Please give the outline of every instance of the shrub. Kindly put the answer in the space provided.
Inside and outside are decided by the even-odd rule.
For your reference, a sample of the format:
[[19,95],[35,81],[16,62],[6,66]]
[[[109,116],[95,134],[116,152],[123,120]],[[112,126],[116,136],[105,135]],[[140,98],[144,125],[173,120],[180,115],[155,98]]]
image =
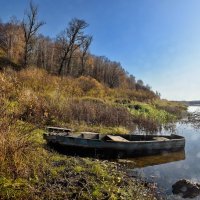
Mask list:
[[76,80],[78,84],[77,86],[82,89],[82,90],[87,97],[87,95],[97,97],[102,97],[104,94],[105,89],[104,89],[103,85],[96,80],[96,79],[89,77],[85,77],[81,76],[81,77],[76,79]]
[[31,140],[29,139],[32,129],[33,131],[33,126],[28,125],[24,124],[19,125],[19,122],[10,120],[3,117],[0,122],[0,174],[6,176],[4,175],[14,178],[24,177],[25,178],[35,178],[35,175],[40,175],[44,166],[43,163],[44,150]]
[[101,101],[96,101],[96,102],[89,100],[90,101],[80,100],[69,101],[69,107],[68,105],[69,110],[68,114],[69,114],[68,118],[70,118],[73,122],[73,120],[81,122],[82,121],[86,122],[87,124],[94,125],[119,126],[121,125],[123,126],[127,126],[131,125],[132,121],[132,118],[130,114],[125,108],[108,104]]

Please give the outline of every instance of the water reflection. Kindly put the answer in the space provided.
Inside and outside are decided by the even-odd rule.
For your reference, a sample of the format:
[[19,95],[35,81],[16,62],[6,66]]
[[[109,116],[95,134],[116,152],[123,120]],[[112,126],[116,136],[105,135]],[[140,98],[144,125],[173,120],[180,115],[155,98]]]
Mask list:
[[[176,123],[176,132],[180,135],[184,136],[186,139],[185,153],[181,153],[179,154],[173,153],[168,156],[163,155],[163,160],[159,157],[147,157],[135,160],[136,166],[139,168],[135,169],[130,167],[133,173],[139,174],[146,179],[152,181],[153,176],[153,181],[157,182],[160,190],[165,194],[172,195],[172,185],[176,182],[181,179],[188,179],[193,181],[200,182],[200,129],[191,122],[186,123]],[[190,106],[189,111],[195,111],[199,110],[198,113],[200,113],[200,107],[195,108]],[[200,120],[199,122],[196,124],[200,124]],[[170,135],[170,131],[167,131],[168,132]],[[166,135],[166,130],[164,133],[165,133]]]
[[[148,156],[131,159],[132,162],[129,162],[134,164],[134,167],[138,168],[142,168],[144,167],[158,165],[173,162],[183,160],[185,160],[185,152],[183,149],[183,151],[167,153],[162,154],[158,155]],[[127,163],[129,163],[128,161]]]
[[157,125],[157,127],[155,129],[151,130],[148,129],[144,129],[137,127],[136,128],[133,132],[133,134],[138,134],[150,135],[154,134],[152,135],[157,135],[164,134],[162,135],[170,134],[168,135],[172,134],[176,134],[177,132],[176,126],[176,122],[171,122],[173,123],[169,123],[165,125]]
[[190,106],[188,110],[189,112],[188,117],[182,120],[183,125],[184,124],[187,124],[192,126],[196,129],[200,129],[200,107],[198,106],[191,106],[191,108]]

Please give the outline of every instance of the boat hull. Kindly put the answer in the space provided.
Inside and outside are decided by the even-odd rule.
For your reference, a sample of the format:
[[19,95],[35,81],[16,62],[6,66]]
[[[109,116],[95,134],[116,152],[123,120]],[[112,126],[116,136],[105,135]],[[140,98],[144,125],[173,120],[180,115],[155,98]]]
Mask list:
[[71,137],[51,135],[45,136],[45,138],[50,146],[59,151],[63,153],[70,154],[84,155],[88,156],[107,157],[116,157],[120,158],[127,157],[135,157],[139,156],[159,154],[169,152],[173,152],[182,150],[185,146],[185,140],[183,137],[179,136],[176,138],[165,141],[135,141],[123,142],[105,141],[94,139],[93,140],[89,139]]

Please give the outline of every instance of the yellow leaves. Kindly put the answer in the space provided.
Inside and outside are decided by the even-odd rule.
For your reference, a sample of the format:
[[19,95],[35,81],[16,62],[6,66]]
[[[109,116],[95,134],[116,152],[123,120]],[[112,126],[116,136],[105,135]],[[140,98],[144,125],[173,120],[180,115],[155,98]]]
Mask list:
[[0,76],[0,84],[1,88],[0,86],[0,92],[1,94],[4,93],[6,94],[12,89],[13,85],[9,77],[6,77],[6,75],[1,73]]
[[94,64],[94,59],[91,57],[90,56],[87,60],[87,64],[91,66]]
[[5,57],[6,55],[5,51],[2,51],[4,50],[0,48],[0,57]]
[[87,95],[97,97],[102,97],[105,93],[105,87],[95,79],[91,78],[92,77],[87,77],[81,76],[81,77],[77,79],[78,87],[81,88],[85,95]]
[[48,117],[49,113],[48,115],[48,112],[45,111],[44,114],[45,117]]

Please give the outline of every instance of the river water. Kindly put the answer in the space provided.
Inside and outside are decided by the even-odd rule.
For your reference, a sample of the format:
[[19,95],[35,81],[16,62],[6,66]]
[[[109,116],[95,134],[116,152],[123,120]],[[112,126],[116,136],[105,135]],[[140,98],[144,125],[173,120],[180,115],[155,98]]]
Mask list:
[[[185,124],[180,122],[176,124],[176,133],[185,137],[186,141],[185,151],[168,154],[160,156],[155,156],[145,157],[133,159],[134,163],[135,161],[136,168],[132,169],[130,168],[130,172],[133,174],[142,176],[146,180],[151,182],[156,182],[160,193],[165,195],[170,196],[170,199],[176,199],[176,197],[172,195],[172,185],[176,182],[181,179],[188,179],[194,181],[200,182],[200,129],[194,128],[192,124]],[[188,107],[189,112],[200,111],[200,107]],[[194,198],[200,200],[200,196]],[[169,131],[165,133],[171,134]]]

